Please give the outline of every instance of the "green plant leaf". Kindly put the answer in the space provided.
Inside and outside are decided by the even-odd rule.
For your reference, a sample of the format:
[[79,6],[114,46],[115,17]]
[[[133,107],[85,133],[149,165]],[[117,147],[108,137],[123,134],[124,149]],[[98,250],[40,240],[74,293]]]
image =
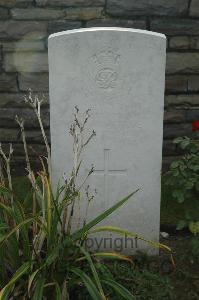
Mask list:
[[175,190],[172,192],[172,196],[177,199],[178,203],[183,203],[185,199],[184,200],[184,195],[182,191],[180,190]]
[[29,279],[28,284],[28,294],[30,294],[30,290],[32,286],[34,280],[36,276],[41,269],[40,267],[39,269],[38,269],[32,273]]
[[102,282],[103,282],[107,285],[111,287],[116,293],[118,295],[123,298],[127,300],[134,300],[136,299],[129,290],[128,290],[124,287],[115,281],[110,279],[105,279],[107,280],[102,280]]
[[177,225],[176,229],[179,230],[181,230],[187,226],[187,224],[186,220],[180,220]]
[[39,278],[38,279],[35,284],[33,298],[31,299],[36,300],[42,300],[43,298],[43,293],[45,281],[45,278],[41,277]]
[[[19,235],[20,233],[23,241],[23,253],[25,257],[27,260],[31,259],[31,252],[29,238],[28,231],[28,227],[29,226],[25,225],[20,228]],[[21,205],[18,201],[15,201],[13,204],[13,210],[14,218],[16,222],[16,224],[20,224],[21,222],[25,221],[25,214]]]
[[22,277],[22,275],[28,271],[30,267],[30,263],[28,262],[27,262],[22,265],[21,266],[15,273],[11,279],[5,287],[1,290],[0,295],[0,300],[7,300],[8,298],[7,299],[8,294],[17,280],[21,277]]
[[[116,260],[114,259],[118,260],[122,260],[127,261],[131,263],[133,263],[133,260],[129,257],[125,255],[117,253],[118,252],[99,252],[92,254],[92,257],[104,259],[113,260],[111,259]],[[84,257],[81,257],[76,260],[77,261],[81,261],[86,259],[85,255]]]
[[94,264],[93,263],[92,259],[89,253],[90,252],[88,252],[82,247],[80,247],[81,252],[82,251],[86,258],[88,262],[90,267],[93,274],[93,276],[94,278],[99,291],[102,297],[102,299],[105,299],[105,295],[100,281],[99,277]]
[[139,189],[137,189],[137,190],[133,192],[126,197],[119,201],[108,209],[91,221],[87,223],[84,227],[77,231],[73,234],[73,239],[76,240],[80,239],[93,227],[106,218],[111,214],[125,203],[134,195],[138,192]]
[[90,295],[93,300],[106,300],[104,299],[103,299],[95,285],[91,279],[86,273],[81,270],[77,268],[71,268],[71,272],[72,272],[78,276],[79,277],[80,277],[87,289]]
[[171,249],[167,246],[163,244],[149,240],[146,239],[140,236],[135,233],[131,232],[128,231],[117,227],[111,226],[99,226],[89,231],[88,233],[91,234],[104,231],[113,232],[122,235],[126,236],[130,236],[141,240],[149,244],[155,248],[160,248],[168,251],[171,252]]
[[55,300],[62,300],[62,295],[60,287],[58,283],[56,282],[55,288],[55,292],[56,298]]
[[2,194],[6,196],[10,195],[14,194],[13,193],[10,189],[5,187],[6,186],[0,185],[0,194]]
[[31,218],[27,219],[22,222],[16,226],[5,236],[1,239],[0,244],[0,248],[2,244],[8,239],[9,239],[9,237],[23,226],[29,223],[30,223],[36,219],[34,218]]

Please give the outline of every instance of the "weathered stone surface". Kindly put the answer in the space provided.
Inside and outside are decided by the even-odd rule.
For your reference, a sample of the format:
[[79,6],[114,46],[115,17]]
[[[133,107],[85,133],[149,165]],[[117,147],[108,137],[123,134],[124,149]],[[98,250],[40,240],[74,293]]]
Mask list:
[[20,90],[22,91],[26,91],[30,89],[30,87],[32,91],[42,91],[47,92],[49,88],[48,75],[48,73],[35,74],[33,73],[23,73],[18,75],[19,87]]
[[120,16],[143,15],[155,15],[172,16],[185,15],[188,9],[188,0],[174,0],[170,1],[166,0],[151,0],[153,1],[144,0],[140,1],[136,0],[107,0],[107,12],[112,15],[116,16]]
[[190,16],[195,17],[199,17],[199,1],[197,0],[193,0],[191,1],[190,10]]
[[189,35],[187,36],[194,35],[198,35],[199,29],[199,20],[189,19],[176,19],[173,18],[169,19],[159,19],[153,20],[151,21],[151,25],[150,27],[152,31],[160,32],[170,36],[181,35]]
[[[15,119],[16,114],[17,115],[23,118],[25,122],[25,127],[28,128],[39,128],[39,124],[34,112],[33,113],[33,109],[29,108],[30,109],[12,108],[1,108],[0,111],[0,127],[3,128],[3,127],[10,128],[16,128],[17,126]],[[49,127],[49,110],[43,109],[41,112],[42,120],[44,127]]]
[[[89,151],[84,158],[84,165],[80,174],[80,181],[85,177],[86,171],[92,162],[96,168],[88,183],[99,191],[89,210],[88,220],[112,205],[119,198],[137,185],[142,187],[142,194],[134,199],[124,211],[118,214],[118,219],[114,217],[108,220],[114,227],[120,219],[120,226],[137,232],[153,240],[157,240],[159,236],[159,219],[158,215],[160,196],[160,180],[162,136],[164,79],[166,53],[166,41],[165,36],[154,33],[132,29],[111,28],[83,29],[69,32],[51,35],[49,39],[50,98],[51,120],[51,130],[53,173],[54,184],[61,180],[63,172],[68,173],[72,165],[72,149],[69,145],[66,135],[66,123],[70,124],[70,120],[76,104],[82,112],[91,107],[94,115],[89,128],[95,128],[97,133],[96,139],[90,146]],[[84,212],[87,202],[85,198],[81,200],[80,215],[74,215],[74,227],[78,227],[77,220],[80,226],[84,218]],[[140,224],[140,219],[145,217],[146,211],[145,225]],[[138,249],[146,249],[146,245],[141,244]],[[129,253],[133,250],[128,248],[122,251]],[[150,159],[145,153],[150,151]],[[97,170],[102,170],[99,177]],[[108,175],[108,170],[114,170]],[[153,191],[150,196],[148,190]],[[64,161],[68,162],[65,168]],[[113,251],[112,246],[107,247]],[[138,213],[142,205],[143,209]],[[150,121],[155,118],[155,122]],[[125,147],[121,147],[125,142]]]
[[[0,128],[0,138],[1,142],[19,142],[23,140],[21,140],[20,129],[16,128]],[[27,142],[34,143],[39,143],[43,142],[41,131],[39,129],[37,130],[26,130],[26,134]],[[49,141],[49,130],[46,130],[46,133]]]
[[7,52],[9,53],[5,53],[4,61],[5,65],[4,66],[6,71],[9,72],[15,72],[13,71],[22,72],[47,72],[48,70],[48,57],[46,53],[38,52],[39,53],[33,52],[21,52],[11,53]]
[[189,76],[188,79],[188,90],[192,92],[198,92],[199,90],[199,76],[195,75],[193,76]]
[[[25,97],[26,93],[7,93],[3,92],[5,93],[0,93],[0,108],[10,108],[14,107],[26,108],[28,107],[28,105],[24,100],[24,95]],[[49,94],[45,93],[44,94],[46,101],[45,105],[44,103],[43,106],[44,107],[48,106],[48,95]],[[42,94],[43,96],[43,93]]]
[[39,6],[54,6],[69,7],[74,6],[72,7],[81,6],[88,6],[86,7],[93,6],[102,6],[105,4],[105,0],[36,0],[36,5]]
[[139,29],[146,29],[146,21],[144,20],[137,20],[113,19],[95,19],[97,20],[88,21],[87,23],[87,27],[115,27],[113,26],[118,27],[134,28]]
[[165,97],[165,105],[168,106],[180,106],[187,109],[190,109],[191,106],[199,106],[199,95],[194,95],[190,94],[192,95],[169,95]]
[[187,92],[187,88],[188,82],[187,76],[183,75],[167,75],[166,78],[166,93],[179,92]]
[[80,28],[82,25],[83,24],[79,21],[53,21],[55,22],[50,22],[48,27],[48,31],[50,34],[53,33],[67,30]]
[[1,74],[0,75],[0,92],[14,92],[18,91],[17,84],[17,75],[15,74],[7,74],[3,73]]
[[35,51],[44,51],[45,49],[45,45],[44,41],[38,40],[39,41],[33,40],[34,41],[28,40],[21,40],[23,41],[11,42],[4,42],[2,43],[3,49],[3,51],[10,52],[14,52]]
[[86,21],[102,17],[103,15],[103,8],[101,7],[90,7],[86,8],[86,7],[84,8],[68,8],[66,11],[66,19],[71,20],[81,20]]
[[190,45],[190,40],[188,36],[179,36],[177,37],[171,37],[169,42],[169,46],[172,50],[173,48],[176,49],[189,49]]
[[166,71],[168,74],[181,73],[199,73],[199,53],[179,53],[173,52],[175,53],[168,53],[167,56],[167,66]]
[[170,111],[165,111],[164,116],[164,123],[182,123],[186,121],[186,111],[180,110],[174,110]]
[[186,135],[190,136],[192,133],[192,128],[191,123],[189,124],[180,124],[180,127],[179,124],[165,124],[164,129],[164,135],[163,135],[165,139],[172,139],[180,136],[184,136]]
[[0,20],[5,20],[9,18],[9,13],[8,9],[0,7]]
[[32,5],[32,0],[0,0],[0,6],[11,8],[12,7],[26,7],[30,5],[31,3]]
[[11,14],[13,19],[18,20],[49,20],[53,19],[54,20],[65,17],[66,13],[64,10],[46,9],[41,8],[37,8],[21,9],[17,8],[15,9],[11,9]]
[[37,39],[43,39],[46,35],[47,30],[47,26],[48,25],[43,22],[39,22],[33,21],[29,22],[21,21],[8,21],[2,22],[1,20],[0,25],[0,38],[11,39]]

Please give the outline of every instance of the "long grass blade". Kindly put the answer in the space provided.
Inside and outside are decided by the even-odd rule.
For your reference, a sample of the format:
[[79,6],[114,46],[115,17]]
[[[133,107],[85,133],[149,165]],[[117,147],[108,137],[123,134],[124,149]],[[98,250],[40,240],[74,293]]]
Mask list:
[[102,297],[102,299],[106,299],[101,283],[97,272],[92,260],[92,259],[89,253],[82,247],[80,247],[81,250],[85,256],[88,262],[90,267],[93,274],[93,276],[94,278],[99,291]]
[[11,237],[12,235],[13,234],[23,226],[29,223],[30,223],[36,219],[34,218],[31,218],[27,219],[22,222],[16,226],[6,235],[0,240],[0,248],[4,242],[9,239],[10,235]]
[[134,195],[138,192],[138,188],[137,190],[133,192],[126,197],[121,200],[112,206],[101,214],[96,217],[96,218],[89,222],[79,230],[74,233],[73,236],[74,239],[77,240],[81,238],[93,227],[103,220],[107,217],[124,204]]
[[102,282],[103,282],[112,288],[117,294],[118,295],[119,295],[123,298],[127,300],[133,300],[137,299],[130,293],[130,291],[125,288],[121,285],[115,281],[110,279],[105,279],[107,280],[102,280]]
[[172,251],[171,248],[163,244],[146,239],[142,237],[135,233],[127,231],[117,227],[109,226],[100,226],[98,227],[93,229],[88,232],[88,234],[91,234],[104,231],[113,232],[117,234],[133,237],[137,239],[141,240],[149,244],[155,248],[160,248],[164,250],[166,250],[170,252]]
[[0,300],[6,300],[9,298],[7,298],[10,291],[15,283],[22,275],[28,271],[30,267],[30,263],[28,262],[27,262],[23,264],[15,273],[11,279],[8,283],[0,292]]
[[78,276],[79,277],[80,277],[88,291],[88,292],[93,300],[102,300],[102,298],[98,290],[93,282],[89,276],[84,272],[78,268],[71,268],[71,272],[72,272]]

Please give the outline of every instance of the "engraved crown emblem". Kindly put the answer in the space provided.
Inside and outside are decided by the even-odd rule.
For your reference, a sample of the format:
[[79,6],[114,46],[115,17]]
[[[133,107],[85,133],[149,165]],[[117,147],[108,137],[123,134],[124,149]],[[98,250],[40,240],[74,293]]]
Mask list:
[[107,67],[107,66],[111,65],[112,66],[118,64],[119,60],[120,60],[120,56],[111,49],[106,49],[108,50],[103,50],[93,56],[93,59],[95,63],[98,67],[103,65]]
[[94,74],[93,78],[97,86],[102,89],[112,89],[117,86],[119,74],[118,70],[120,58],[120,55],[114,50],[110,48],[106,48],[94,54],[91,58],[92,62],[92,66],[94,66]]

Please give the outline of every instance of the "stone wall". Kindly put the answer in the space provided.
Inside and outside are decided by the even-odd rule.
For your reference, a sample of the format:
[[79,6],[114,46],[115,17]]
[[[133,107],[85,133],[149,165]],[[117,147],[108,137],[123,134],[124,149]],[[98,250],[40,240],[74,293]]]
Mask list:
[[[13,118],[17,114],[26,118],[27,136],[31,157],[36,166],[35,157],[39,154],[45,154],[45,150],[41,142],[41,135],[36,121],[29,108],[24,105],[23,97],[29,87],[35,92],[45,94],[48,99],[48,73],[47,50],[47,39],[49,34],[54,32],[82,27],[103,26],[117,26],[144,29],[165,33],[168,39],[168,47],[166,77],[164,137],[163,155],[165,167],[174,157],[179,155],[171,142],[174,137],[185,135],[191,135],[191,121],[199,119],[199,0],[76,0],[0,0],[0,134],[0,139],[5,146],[10,142],[14,143],[15,154],[14,169],[19,172],[24,161],[23,148],[18,128]],[[46,104],[43,109],[44,124],[49,136],[49,108]]]

